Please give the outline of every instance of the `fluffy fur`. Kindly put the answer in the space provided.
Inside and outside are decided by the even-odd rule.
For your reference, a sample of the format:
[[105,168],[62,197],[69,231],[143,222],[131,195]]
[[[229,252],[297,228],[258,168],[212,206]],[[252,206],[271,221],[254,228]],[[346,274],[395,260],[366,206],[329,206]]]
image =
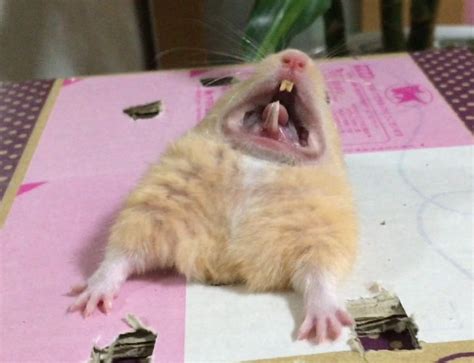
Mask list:
[[[111,232],[109,248],[147,261],[136,269],[141,273],[148,267],[175,267],[189,279],[213,283],[227,283],[244,282],[254,291],[288,288],[298,268],[309,264],[342,277],[350,270],[356,251],[356,227],[350,192],[342,166],[331,162],[318,165],[294,166],[262,165],[250,168],[248,158],[221,141],[193,132],[172,146],[129,197]],[[245,181],[249,173],[253,173],[251,183]]]
[[[292,287],[314,299],[313,281],[320,281],[319,276],[330,276],[331,287],[348,274],[356,257],[357,226],[350,186],[347,179],[338,135],[325,100],[322,77],[314,65],[309,64],[306,78],[314,87],[310,92],[320,114],[320,126],[324,141],[322,155],[314,162],[299,162],[295,160],[276,160],[274,155],[269,158],[242,141],[237,147],[227,140],[221,130],[222,115],[242,100],[243,95],[258,84],[268,81],[280,65],[280,54],[265,59],[259,66],[254,77],[237,85],[221,99],[201,124],[170,146],[127,199],[111,230],[107,251],[109,265],[112,256],[123,256],[129,261],[127,273],[142,273],[152,268],[173,267],[191,280],[215,284],[243,283],[252,291],[282,290]],[[104,294],[104,304],[111,305],[110,294],[115,294],[124,278],[120,275],[114,282],[111,277],[111,289],[95,293],[90,281],[78,290],[90,294],[76,302],[72,309],[78,309],[86,305],[86,312],[91,312]]]

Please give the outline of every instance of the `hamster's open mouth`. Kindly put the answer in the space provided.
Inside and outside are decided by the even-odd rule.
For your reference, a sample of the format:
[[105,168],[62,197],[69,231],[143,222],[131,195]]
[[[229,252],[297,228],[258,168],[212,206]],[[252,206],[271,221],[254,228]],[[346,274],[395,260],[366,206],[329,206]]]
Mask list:
[[302,92],[298,84],[283,78],[282,80],[253,93],[241,104],[230,112],[225,123],[224,130],[229,137],[240,145],[248,148],[256,147],[262,150],[285,155],[294,159],[314,159],[318,157],[322,149],[322,142],[319,122],[317,113],[314,109],[314,105],[308,102],[307,92]]

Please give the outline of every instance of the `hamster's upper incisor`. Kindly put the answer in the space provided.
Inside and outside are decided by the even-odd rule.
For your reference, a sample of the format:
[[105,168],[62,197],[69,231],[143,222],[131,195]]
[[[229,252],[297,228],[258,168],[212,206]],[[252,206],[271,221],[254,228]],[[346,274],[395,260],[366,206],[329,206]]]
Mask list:
[[105,257],[99,268],[84,284],[73,289],[78,295],[70,310],[81,310],[88,316],[98,306],[105,311],[110,311],[113,299],[123,282],[132,274],[164,267],[173,267],[191,280],[215,284],[243,283],[253,292],[293,288],[304,296],[305,318],[299,330],[298,338],[318,342],[337,339],[343,326],[352,324],[351,318],[336,298],[337,283],[348,274],[356,257],[357,243],[357,226],[350,185],[347,178],[338,134],[325,98],[322,76],[309,57],[297,50],[288,50],[270,56],[260,62],[251,78],[235,85],[223,96],[200,124],[170,146],[126,200],[110,231]]

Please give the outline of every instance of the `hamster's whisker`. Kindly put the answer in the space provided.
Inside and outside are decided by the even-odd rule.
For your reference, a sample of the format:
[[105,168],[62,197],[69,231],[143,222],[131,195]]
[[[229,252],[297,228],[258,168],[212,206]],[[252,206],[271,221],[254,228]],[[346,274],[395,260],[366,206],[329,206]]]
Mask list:
[[249,73],[245,70],[246,71],[242,71],[232,70],[230,69],[229,71],[220,75],[207,84],[210,85],[211,85],[218,82],[220,80],[224,79],[228,77],[233,77],[236,82],[239,82],[245,80],[243,79],[239,79],[238,76],[242,74],[246,74]]
[[226,78],[230,76],[231,75],[222,75],[224,76],[220,76],[212,79],[212,81],[207,82],[206,85],[208,87],[214,85],[214,84],[219,82],[221,80]]
[[[218,35],[227,41],[231,42],[240,52],[240,56],[243,57],[242,40],[255,52],[262,58],[262,54],[260,54],[258,48],[257,44],[248,37],[245,33],[241,31],[236,29],[231,23],[223,19],[219,19],[215,20],[216,25],[213,25],[205,21],[198,19],[189,19],[193,22],[213,31],[213,35]],[[226,32],[222,31],[225,30]]]
[[242,63],[236,63],[235,61],[222,59],[223,60],[191,60],[191,59],[186,61],[186,68],[209,68],[215,66],[233,66],[241,64]]
[[339,52],[347,47],[347,44],[344,42],[340,42],[337,46],[328,51],[326,51],[325,58],[329,59],[331,58],[335,58]]
[[[223,19],[217,19],[216,21],[225,26],[227,26],[228,30],[230,31],[239,38],[243,41],[254,51],[256,55],[258,60],[260,60],[264,58],[264,54],[259,50],[258,44],[257,42],[242,31],[235,28],[230,22],[226,21]],[[241,46],[241,44],[239,41],[239,45]]]
[[177,47],[165,50],[156,53],[155,60],[159,60],[165,56],[177,52],[197,52],[224,56],[230,59],[233,59],[240,62],[245,62],[246,60],[245,58],[227,52],[210,50],[210,49],[195,47]]

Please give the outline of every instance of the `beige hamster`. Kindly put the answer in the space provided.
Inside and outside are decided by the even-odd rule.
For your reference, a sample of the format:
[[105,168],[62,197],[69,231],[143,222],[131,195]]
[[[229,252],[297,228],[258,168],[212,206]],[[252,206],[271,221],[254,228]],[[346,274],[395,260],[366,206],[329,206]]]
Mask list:
[[105,312],[109,311],[120,287],[131,274],[140,274],[156,268],[174,267],[188,279],[211,284],[243,283],[253,292],[293,288],[303,296],[306,316],[299,329],[298,338],[318,342],[337,339],[343,326],[352,325],[352,319],[337,299],[336,291],[338,284],[350,271],[356,257],[358,236],[355,209],[343,159],[338,133],[325,98],[322,75],[308,56],[296,50],[287,50],[267,57],[258,64],[252,77],[235,85],[223,96],[200,124],[170,146],[126,200],[111,229],[103,262],[87,282],[72,289],[77,296],[69,311],[81,310],[86,317],[98,307]]

